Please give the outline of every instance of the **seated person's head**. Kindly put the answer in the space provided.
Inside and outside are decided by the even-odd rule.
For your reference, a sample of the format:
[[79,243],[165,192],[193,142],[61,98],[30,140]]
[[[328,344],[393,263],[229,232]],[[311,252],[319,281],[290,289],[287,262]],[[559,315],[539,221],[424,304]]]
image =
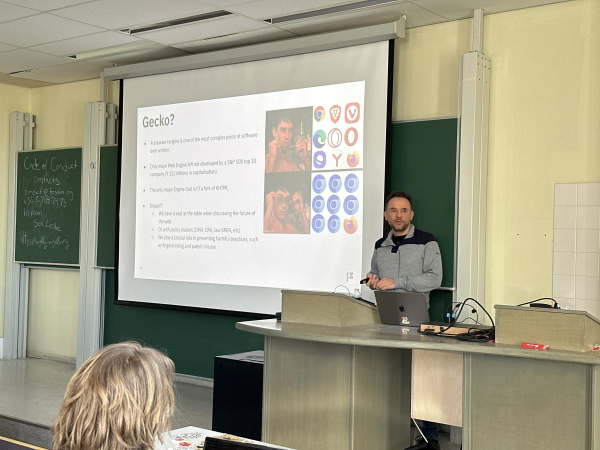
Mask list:
[[156,438],[170,429],[171,424],[170,419],[175,407],[175,398],[173,389],[174,365],[170,359],[156,350],[143,347],[134,341],[106,346],[94,354],[80,367],[69,382],[63,403],[55,423],[51,430],[53,435],[53,450],[142,450],[151,449]]

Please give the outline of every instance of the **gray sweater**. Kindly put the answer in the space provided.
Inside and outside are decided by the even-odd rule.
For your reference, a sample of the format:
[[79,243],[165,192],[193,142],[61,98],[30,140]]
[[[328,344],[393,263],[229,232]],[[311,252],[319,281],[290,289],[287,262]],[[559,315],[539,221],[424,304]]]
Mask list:
[[384,238],[377,241],[372,259],[370,273],[377,275],[380,279],[390,278],[394,281],[395,291],[402,292],[418,292],[427,293],[436,288],[440,287],[442,279],[442,267],[441,256],[438,244],[433,235],[416,229],[412,224],[408,233],[397,247],[392,240],[393,230]]

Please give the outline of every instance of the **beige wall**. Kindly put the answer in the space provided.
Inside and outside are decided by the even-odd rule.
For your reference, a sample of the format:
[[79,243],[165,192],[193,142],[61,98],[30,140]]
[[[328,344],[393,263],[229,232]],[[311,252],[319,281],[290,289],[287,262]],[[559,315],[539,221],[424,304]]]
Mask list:
[[[555,183],[600,182],[600,38],[600,3],[596,0],[574,0],[564,3],[486,16],[484,20],[484,52],[491,60],[488,204],[486,258],[486,307],[492,310],[495,303],[515,303],[552,295],[553,188]],[[456,115],[457,103],[458,57],[471,49],[472,19],[407,30],[406,39],[398,44],[393,120],[405,120]]]
[[50,358],[75,363],[77,341],[79,270],[30,269],[27,341],[27,356]]
[[[57,148],[72,146],[81,146],[83,142],[84,106],[87,102],[100,101],[100,81],[92,80],[33,89],[31,91],[31,111],[36,115],[37,121],[34,137],[34,148],[38,149]],[[114,88],[109,89],[109,101],[118,104],[118,85]],[[118,83],[110,83],[111,88]]]
[[459,59],[461,55],[470,51],[472,44],[472,20],[463,20],[406,30],[405,38],[396,41],[395,52],[395,69],[393,107],[393,121],[455,116],[457,116]]
[[600,3],[596,0],[576,0],[566,3],[491,16],[485,22],[484,49],[492,60],[489,157],[489,170],[486,272],[486,304],[523,302],[552,294],[554,183],[600,182],[600,30],[597,25],[600,18]]

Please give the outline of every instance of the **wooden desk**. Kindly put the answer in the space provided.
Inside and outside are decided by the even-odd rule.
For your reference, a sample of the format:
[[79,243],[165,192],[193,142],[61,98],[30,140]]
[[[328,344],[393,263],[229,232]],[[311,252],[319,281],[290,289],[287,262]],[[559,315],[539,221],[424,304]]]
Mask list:
[[[181,428],[172,430],[162,435],[162,443],[156,438],[154,445],[154,450],[194,450],[203,446],[206,437],[220,437],[225,434],[193,426],[188,426]],[[244,442],[259,444],[273,448],[275,450],[293,450],[291,449],[244,438]]]
[[411,367],[413,350],[430,350],[462,354],[463,366],[462,424],[464,450],[600,450],[600,355],[596,353],[551,350],[541,351],[523,349],[512,345],[471,343],[444,338],[406,335],[389,331],[389,326],[376,324],[342,327],[279,322],[271,319],[237,323],[237,329],[265,335],[265,360],[263,414],[263,441],[302,450],[323,449],[384,450],[403,449],[409,445],[410,423]]

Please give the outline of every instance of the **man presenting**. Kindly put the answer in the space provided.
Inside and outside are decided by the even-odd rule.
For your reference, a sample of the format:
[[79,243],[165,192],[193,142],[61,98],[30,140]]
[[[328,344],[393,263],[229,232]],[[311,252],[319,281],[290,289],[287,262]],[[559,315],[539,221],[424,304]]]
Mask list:
[[[387,197],[384,216],[391,228],[389,235],[376,242],[367,284],[371,289],[427,293],[427,302],[429,303],[428,293],[441,285],[442,277],[442,267],[440,250],[434,236],[428,233],[416,229],[411,223],[414,216],[411,196],[403,192],[393,192]],[[429,442],[425,442],[421,437],[417,437],[417,444],[404,450],[439,450],[439,424],[423,421],[422,431]]]

